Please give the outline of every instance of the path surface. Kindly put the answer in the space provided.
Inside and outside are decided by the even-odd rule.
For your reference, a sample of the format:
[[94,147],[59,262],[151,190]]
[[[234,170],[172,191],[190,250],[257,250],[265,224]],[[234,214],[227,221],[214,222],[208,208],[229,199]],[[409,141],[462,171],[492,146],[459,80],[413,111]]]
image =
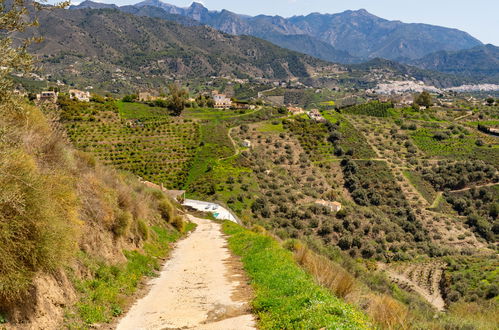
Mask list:
[[227,242],[221,231],[220,225],[212,221],[189,216],[190,220],[198,224],[197,229],[185,239],[179,242],[170,259],[165,265],[159,277],[151,281],[152,286],[149,293],[135,304],[124,318],[118,323],[117,330],[205,329],[219,329],[236,330],[255,329],[255,321],[253,315],[249,314],[248,302],[251,296],[251,291],[247,285],[239,262],[232,256],[226,246]]

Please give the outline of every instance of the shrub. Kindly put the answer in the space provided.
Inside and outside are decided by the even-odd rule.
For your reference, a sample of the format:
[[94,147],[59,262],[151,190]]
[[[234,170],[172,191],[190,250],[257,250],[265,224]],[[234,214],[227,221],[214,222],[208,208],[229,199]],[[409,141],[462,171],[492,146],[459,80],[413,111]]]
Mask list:
[[169,223],[173,222],[174,214],[174,209],[171,203],[165,198],[159,202],[158,207],[158,211],[159,211],[162,218],[164,220]]
[[300,265],[312,275],[318,284],[332,291],[336,296],[344,298],[353,291],[355,284],[355,279],[340,266],[334,263],[325,257],[316,254],[301,244],[296,244],[295,258]]
[[178,215],[173,217],[172,224],[180,233],[183,233],[185,230],[185,223],[182,216],[181,216]]
[[149,229],[144,219],[138,219],[137,222],[137,230],[140,236],[143,240],[148,240],[149,238]]
[[399,302],[387,295],[379,295],[377,296],[371,297],[368,309],[368,313],[371,317],[377,324],[381,325],[383,329],[407,328],[406,320],[407,320],[408,313],[408,309]]
[[27,290],[35,273],[41,270],[52,270],[59,266],[71,256],[76,247],[75,239],[78,220],[77,215],[78,204],[71,180],[63,174],[57,172],[50,174],[41,172],[33,158],[23,152],[12,150],[0,144],[2,151],[0,155],[0,228],[0,300],[15,300],[20,298]]
[[112,229],[113,233],[118,237],[120,237],[126,234],[130,225],[133,220],[132,214],[130,212],[126,211],[120,211],[118,215],[115,219]]

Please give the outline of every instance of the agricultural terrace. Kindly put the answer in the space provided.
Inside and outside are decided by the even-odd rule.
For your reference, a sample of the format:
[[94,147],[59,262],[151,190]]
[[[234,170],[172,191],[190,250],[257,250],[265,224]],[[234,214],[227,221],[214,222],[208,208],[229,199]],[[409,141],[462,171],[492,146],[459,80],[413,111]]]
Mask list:
[[[106,164],[110,164],[121,170],[129,171],[145,179],[159,184],[163,183],[167,188],[180,188],[184,184],[199,143],[199,125],[191,119],[169,117],[165,109],[151,107],[142,104],[117,102],[117,109],[101,109],[101,104],[69,102],[62,107],[62,119],[67,128],[68,136],[76,147],[82,150],[93,154]],[[74,116],[75,112],[79,114]]]
[[349,156],[359,159],[367,159],[376,157],[375,153],[366,140],[348,120],[340,114],[334,111],[323,111],[322,115],[328,121],[324,123],[316,122],[305,117],[301,116],[296,116],[283,122],[283,128],[292,133],[295,138],[297,138],[303,148],[312,161],[322,161],[340,158],[344,156]]
[[244,112],[225,110],[188,109],[184,114],[187,118],[197,119],[200,124],[200,144],[189,172],[188,179],[184,187],[190,197],[216,201],[226,204],[243,219],[248,218],[248,214],[244,211],[249,209],[254,196],[259,194],[259,189],[253,177],[252,170],[248,167],[240,153],[242,148],[240,140],[234,141],[230,132],[238,127],[248,130],[248,124],[259,122],[266,122],[269,128],[275,123],[280,124],[283,113],[274,108],[263,107],[258,109]]
[[422,125],[415,131],[411,133],[411,138],[419,149],[424,152],[426,156],[440,158],[446,158],[458,160],[473,159],[479,159],[499,168],[499,138],[484,134],[476,130],[472,130],[456,124],[447,124],[427,123]]
[[[380,117],[361,115],[343,115],[365,136],[369,144],[377,154],[377,159],[382,160],[388,165],[388,169],[393,175],[394,181],[398,186],[414,213],[417,220],[424,224],[424,228],[432,232],[432,239],[445,246],[453,248],[460,244],[461,248],[467,245],[471,247],[484,246],[462,221],[452,216],[451,207],[445,203],[432,185],[423,178],[423,170],[429,170],[438,161],[422,152],[413,142],[410,135],[429,122],[397,119],[393,117]],[[457,236],[465,238],[456,242]],[[439,213],[429,211],[430,207]],[[432,205],[437,198],[437,205]],[[372,174],[366,173],[367,177]]]

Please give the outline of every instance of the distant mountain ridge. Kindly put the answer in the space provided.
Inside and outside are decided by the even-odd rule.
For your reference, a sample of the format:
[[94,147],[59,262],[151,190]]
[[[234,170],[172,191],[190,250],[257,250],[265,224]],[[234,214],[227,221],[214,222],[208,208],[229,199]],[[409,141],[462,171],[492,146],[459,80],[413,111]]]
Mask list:
[[[217,11],[211,11],[199,3],[194,2],[191,6],[184,8],[165,3],[159,0],[146,0],[133,5],[140,8],[146,6],[160,8],[168,13],[187,17],[226,33],[237,35],[252,35],[272,42],[282,47],[302,52],[315,57],[330,61],[344,63],[356,63],[379,57],[391,60],[404,61],[412,61],[438,51],[456,51],[481,46],[482,43],[465,32],[459,30],[424,24],[410,24],[383,19],[371,14],[363,9],[355,11],[351,10],[336,14],[325,14],[313,13],[306,16],[296,16],[289,18],[285,18],[278,16],[259,15],[254,17],[236,14],[227,10]],[[92,8],[91,1],[86,1],[73,9],[84,8]]]
[[456,51],[442,51],[430,54],[420,59],[411,62],[409,63],[424,69],[454,74],[473,76],[489,80],[491,76],[499,80],[499,47],[490,45],[478,46],[471,49]]
[[[267,41],[250,36],[237,36],[226,34],[185,17],[156,10],[149,6],[141,7],[123,7],[119,10],[110,8],[98,9],[66,10],[61,9],[44,12],[39,15],[40,27],[29,30],[28,37],[43,37],[43,42],[32,45],[31,51],[40,57],[45,72],[60,80],[86,86],[101,86],[101,90],[132,90],[139,85],[164,85],[166,81],[177,80],[202,79],[227,76],[239,78],[259,78],[275,80],[306,79],[318,73],[340,70],[339,66],[331,63],[277,46]],[[170,17],[193,24],[189,26],[164,19]],[[154,14],[159,18],[144,17]],[[124,12],[125,10],[135,13],[132,15]]]

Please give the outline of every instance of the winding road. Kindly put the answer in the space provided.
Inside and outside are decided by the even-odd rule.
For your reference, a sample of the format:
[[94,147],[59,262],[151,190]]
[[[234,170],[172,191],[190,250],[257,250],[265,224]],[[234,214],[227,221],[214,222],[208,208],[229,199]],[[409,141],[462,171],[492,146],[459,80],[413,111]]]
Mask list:
[[247,283],[241,266],[238,260],[232,256],[227,247],[227,241],[221,230],[221,225],[212,221],[193,217],[189,215],[189,220],[197,224],[196,230],[183,240],[179,242],[170,259],[165,265],[159,277],[151,281],[151,287],[149,293],[143,298],[139,299],[117,326],[117,330],[207,329],[243,330],[256,328],[254,316],[250,312],[248,303],[251,298],[251,290]]

